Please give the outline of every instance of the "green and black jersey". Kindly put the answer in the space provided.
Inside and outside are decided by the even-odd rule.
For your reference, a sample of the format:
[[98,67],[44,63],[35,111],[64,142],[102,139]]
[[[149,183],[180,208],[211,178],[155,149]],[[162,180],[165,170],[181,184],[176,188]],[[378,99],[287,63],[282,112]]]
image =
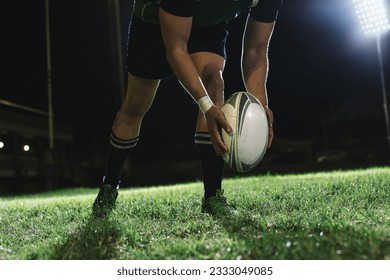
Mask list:
[[255,20],[263,22],[272,22],[276,20],[277,14],[282,1],[283,0],[136,0],[134,10],[135,16],[140,20],[151,23],[158,23],[158,13],[159,7],[174,15],[186,17],[193,17],[193,26],[206,26],[233,19],[241,12],[250,9],[250,16]]

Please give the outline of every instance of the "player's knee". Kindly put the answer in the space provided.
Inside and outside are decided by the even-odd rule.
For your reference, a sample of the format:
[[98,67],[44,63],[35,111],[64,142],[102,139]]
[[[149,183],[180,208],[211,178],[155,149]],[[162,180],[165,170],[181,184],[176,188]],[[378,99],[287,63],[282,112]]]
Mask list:
[[149,108],[142,103],[137,102],[133,102],[129,104],[124,104],[119,111],[115,119],[115,125],[117,125],[123,127],[133,127],[137,126],[141,123],[144,116],[147,112]]
[[143,118],[148,111],[149,110],[149,106],[142,103],[134,103],[129,106],[126,106],[125,110],[124,108],[125,113],[125,117],[131,121],[136,121]]
[[125,120],[127,119],[131,122],[132,121],[137,121],[143,118],[144,116],[149,110],[153,102],[155,94],[157,90],[158,85],[158,81],[137,79],[134,78],[130,81],[134,82],[129,84],[127,91],[126,97],[123,105],[120,111],[120,113]]

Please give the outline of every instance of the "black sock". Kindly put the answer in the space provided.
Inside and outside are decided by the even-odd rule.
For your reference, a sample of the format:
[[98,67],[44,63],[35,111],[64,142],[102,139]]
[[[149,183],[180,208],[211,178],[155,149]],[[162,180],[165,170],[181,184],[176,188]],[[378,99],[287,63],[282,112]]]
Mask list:
[[224,162],[222,158],[216,154],[211,142],[209,133],[205,132],[196,132],[195,137],[195,142],[201,162],[203,179],[204,187],[204,194],[205,198],[217,195],[216,194],[217,189],[221,189],[221,185],[224,166]]
[[133,148],[137,145],[139,137],[133,138],[135,139],[123,140],[118,138],[111,132],[110,141],[110,145],[108,157],[107,164],[106,172],[103,180],[104,184],[110,184],[114,189],[119,187],[120,178],[123,165],[130,153]]

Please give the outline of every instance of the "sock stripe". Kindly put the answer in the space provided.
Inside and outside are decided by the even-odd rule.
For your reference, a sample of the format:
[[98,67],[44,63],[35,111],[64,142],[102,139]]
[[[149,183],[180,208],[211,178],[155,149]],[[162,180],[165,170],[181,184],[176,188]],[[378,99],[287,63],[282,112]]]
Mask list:
[[138,137],[131,139],[127,140],[123,140],[118,138],[113,134],[111,134],[111,140],[119,145],[123,144],[124,145],[128,145],[126,144],[138,142],[139,138],[140,137]]
[[118,138],[112,133],[111,132],[110,140],[110,144],[114,147],[118,149],[128,149],[133,148],[137,145],[139,138],[139,137],[127,140],[123,140]]
[[210,139],[210,134],[206,132],[196,132],[195,135],[195,144],[208,144],[212,145],[211,138]]

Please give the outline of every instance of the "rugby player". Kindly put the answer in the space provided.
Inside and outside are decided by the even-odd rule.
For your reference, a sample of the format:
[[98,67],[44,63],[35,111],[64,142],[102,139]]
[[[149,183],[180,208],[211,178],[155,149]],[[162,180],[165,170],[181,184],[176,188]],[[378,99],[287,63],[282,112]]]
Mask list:
[[[282,0],[136,0],[134,6],[134,10],[129,32],[127,56],[128,83],[125,99],[114,121],[110,138],[110,149],[107,162],[107,169],[101,186],[93,207],[93,214],[100,216],[107,216],[114,207],[117,198],[122,166],[138,142],[143,118],[151,106],[161,80],[174,74],[200,108],[196,126],[195,141],[202,167],[204,190],[201,211],[215,215],[232,213],[235,209],[228,204],[222,188],[222,178],[224,163],[222,156],[228,151],[221,138],[220,129],[233,133],[220,108],[224,102],[224,81],[222,75],[226,61],[227,23],[243,12],[248,12],[242,43],[242,77],[246,90],[258,98],[266,110],[269,124],[269,146],[273,138],[273,114],[269,108],[266,86],[268,67],[267,51]],[[177,106],[172,100],[172,106]]]

